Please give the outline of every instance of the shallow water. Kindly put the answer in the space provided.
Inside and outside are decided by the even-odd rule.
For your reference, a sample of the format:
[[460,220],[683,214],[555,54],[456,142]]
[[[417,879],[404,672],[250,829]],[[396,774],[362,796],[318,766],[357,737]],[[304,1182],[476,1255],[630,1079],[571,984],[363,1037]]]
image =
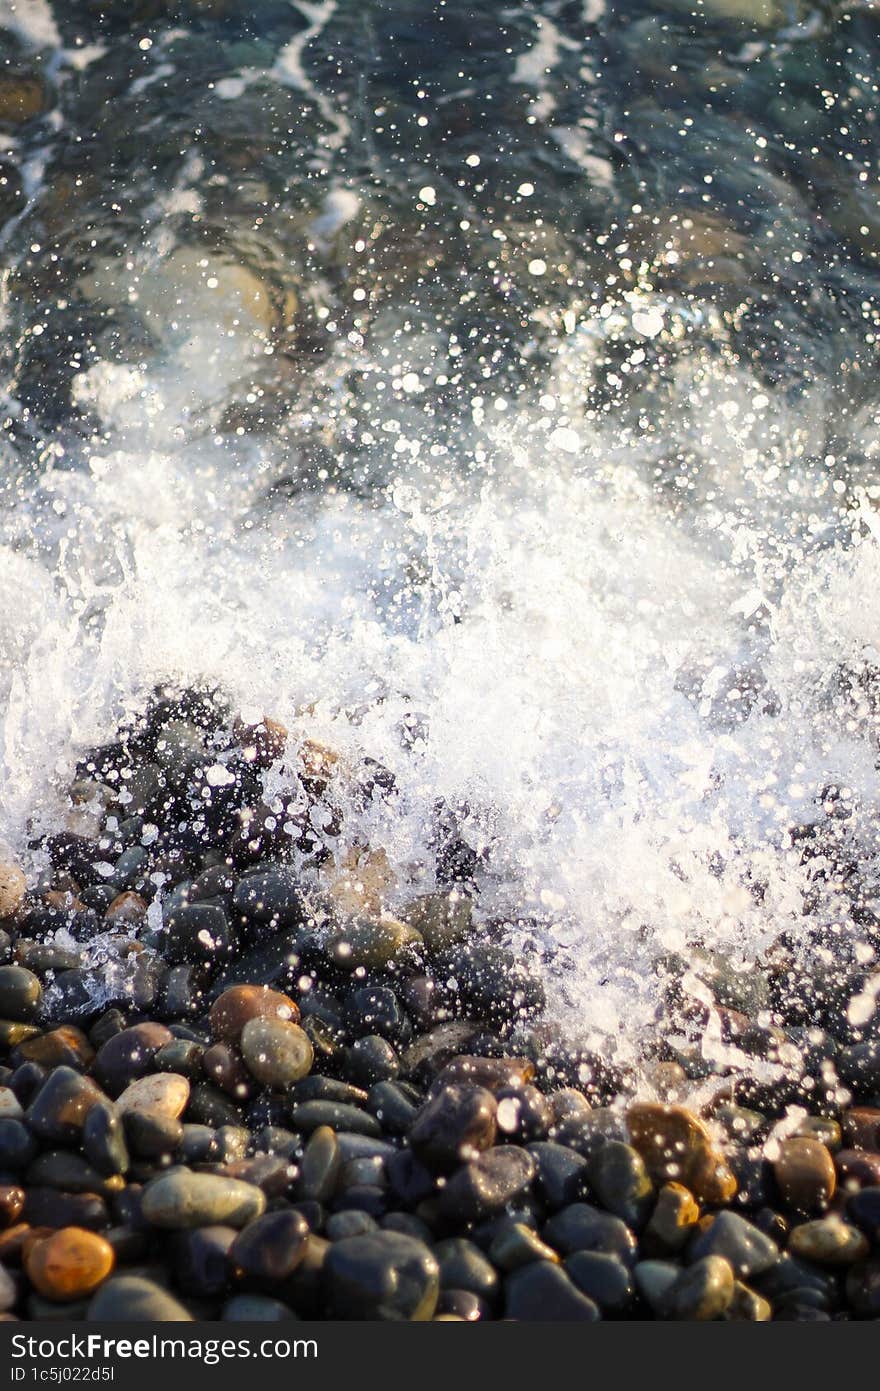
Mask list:
[[[401,789],[393,803],[347,809],[344,838],[385,848],[398,879],[397,900],[431,885],[433,807],[443,797],[480,859],[480,910],[541,956],[553,1009],[577,1038],[625,1056],[664,1018],[662,956],[707,946],[747,972],[783,931],[797,941],[859,913],[875,922],[880,540],[876,369],[878,208],[876,76],[880,21],[872,10],[741,0],[607,7],[599,1],[474,6],[269,0],[259,8],[227,0],[132,5],[64,0],[0,0],[7,88],[1,88],[4,408],[0,534],[1,792],[5,839],[21,850],[31,821],[54,824],[77,752],[111,732],[159,678],[222,680],[238,700],[336,748],[380,759]],[[846,811],[846,870],[822,855],[804,863],[791,829]]]

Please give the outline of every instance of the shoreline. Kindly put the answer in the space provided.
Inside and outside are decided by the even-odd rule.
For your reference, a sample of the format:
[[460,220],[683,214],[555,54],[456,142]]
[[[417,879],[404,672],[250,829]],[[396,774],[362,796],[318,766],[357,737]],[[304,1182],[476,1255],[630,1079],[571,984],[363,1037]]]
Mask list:
[[[829,1014],[817,993],[815,1017],[781,1026],[760,986],[782,993],[794,1020],[808,1008],[814,982],[779,953],[764,982],[691,959],[670,976],[668,1036],[636,1086],[625,1073],[562,1046],[544,1026],[541,977],[472,918],[473,855],[447,813],[437,816],[436,886],[393,917],[382,910],[389,870],[381,852],[365,846],[334,863],[328,846],[342,826],[332,781],[344,771],[331,750],[304,743],[294,783],[281,799],[263,801],[265,773],[284,755],[288,732],[270,719],[245,725],[215,692],[159,692],[142,719],[81,761],[70,791],[70,827],[33,843],[51,867],[29,886],[17,865],[0,866],[0,1309],[5,1320],[378,1318],[399,1320],[832,1319],[880,1315],[880,1046],[865,989],[842,1002],[842,1038],[814,1025]],[[700,1071],[700,1050],[674,1045],[673,1024],[698,1036],[710,1018],[726,1046],[777,1071],[772,1080]],[[393,795],[392,775],[368,759],[356,771],[363,797]],[[294,856],[324,873],[320,893],[293,865]],[[692,989],[694,973],[715,983],[712,1004]],[[700,1113],[684,1103],[697,1089],[706,1100]]]

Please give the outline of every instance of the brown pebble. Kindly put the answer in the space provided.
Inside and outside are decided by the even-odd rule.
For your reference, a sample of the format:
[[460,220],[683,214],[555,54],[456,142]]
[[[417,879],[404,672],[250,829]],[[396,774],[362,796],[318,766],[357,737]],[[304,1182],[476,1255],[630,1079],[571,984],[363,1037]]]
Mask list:
[[140,923],[145,919],[148,907],[146,900],[140,895],[133,892],[122,892],[110,904],[105,913],[105,919],[115,923],[132,924]]
[[300,1019],[300,1010],[296,1003],[286,995],[263,986],[253,985],[240,985],[231,987],[222,993],[211,1007],[209,1018],[213,1037],[218,1041],[237,1043],[245,1024],[256,1018],[279,1018],[296,1024]]
[[83,1031],[72,1025],[64,1025],[19,1044],[17,1054],[22,1060],[35,1062],[46,1068],[64,1065],[80,1070],[86,1070],[95,1058],[95,1051]]
[[25,1264],[27,1275],[38,1292],[47,1298],[60,1301],[72,1300],[91,1293],[110,1274],[115,1262],[114,1251],[108,1242],[93,1232],[75,1227],[64,1227],[43,1240],[35,1242],[29,1249]]
[[703,1122],[684,1106],[657,1103],[639,1103],[630,1107],[626,1116],[633,1147],[639,1151],[653,1180],[660,1184],[675,1181],[685,1186],[699,1202],[714,1206],[730,1202],[737,1190],[736,1180]]
[[643,1244],[646,1252],[656,1257],[681,1251],[695,1230],[700,1218],[700,1209],[691,1192],[681,1184],[673,1182],[663,1186],[659,1191],[654,1209],[643,1234]]
[[831,1215],[824,1218],[804,1223],[793,1230],[789,1242],[789,1251],[798,1257],[829,1266],[846,1266],[864,1258],[869,1252],[869,1242],[862,1232],[836,1215]]
[[8,863],[2,863],[0,867],[0,920],[13,916],[21,905],[26,889],[26,880],[24,874],[18,866]]
[[865,1106],[851,1108],[841,1115],[841,1124],[844,1141],[848,1148],[876,1153],[880,1150],[880,1108]]
[[865,1187],[880,1186],[880,1154],[854,1149],[842,1149],[833,1157],[840,1186],[849,1193]]
[[819,1141],[807,1138],[787,1138],[779,1143],[777,1156],[770,1155],[775,1179],[783,1203],[790,1209],[807,1214],[820,1213],[826,1209],[836,1189],[836,1177],[834,1161],[827,1147]]
[[202,1056],[202,1067],[206,1077],[220,1087],[229,1095],[238,1101],[248,1100],[254,1095],[257,1089],[253,1078],[247,1068],[239,1052],[228,1043],[219,1042],[210,1046]]
[[535,1075],[534,1063],[524,1057],[491,1058],[479,1056],[460,1055],[452,1059],[435,1078],[430,1090],[434,1094],[446,1087],[455,1083],[482,1087],[493,1093],[508,1087],[520,1087],[532,1081]]
[[0,1227],[8,1229],[18,1220],[23,1209],[25,1197],[24,1190],[15,1185],[5,1184],[0,1186]]

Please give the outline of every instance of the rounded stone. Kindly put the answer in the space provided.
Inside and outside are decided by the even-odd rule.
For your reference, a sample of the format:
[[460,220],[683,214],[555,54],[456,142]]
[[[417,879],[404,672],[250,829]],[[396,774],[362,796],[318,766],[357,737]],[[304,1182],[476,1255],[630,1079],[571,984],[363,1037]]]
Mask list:
[[758,1228],[738,1214],[730,1211],[722,1211],[714,1218],[709,1226],[695,1237],[688,1251],[689,1260],[694,1261],[710,1256],[721,1256],[730,1263],[736,1276],[747,1279],[765,1272],[778,1262],[780,1253],[775,1243]]
[[238,1235],[229,1250],[229,1262],[237,1277],[270,1284],[286,1279],[304,1259],[310,1229],[302,1214],[293,1209],[265,1213],[248,1224]]
[[237,1234],[233,1227],[218,1225],[174,1232],[170,1238],[169,1245],[170,1264],[174,1274],[174,1282],[182,1292],[199,1297],[211,1297],[225,1292],[232,1281],[227,1254]]
[[664,1301],[664,1310],[668,1318],[676,1320],[710,1321],[721,1317],[729,1307],[734,1297],[735,1283],[733,1268],[723,1257],[712,1255],[699,1260],[678,1275],[667,1291]]
[[497,1134],[497,1103],[492,1093],[481,1087],[457,1084],[443,1088],[427,1101],[418,1113],[409,1133],[409,1146],[423,1164],[434,1172],[447,1173],[492,1147]]
[[82,1133],[82,1147],[86,1158],[101,1173],[107,1175],[127,1173],[130,1161],[122,1121],[114,1105],[108,1101],[102,1101],[91,1108],[86,1117]]
[[660,1189],[654,1209],[643,1234],[643,1240],[646,1250],[653,1254],[663,1255],[676,1253],[684,1247],[693,1233],[700,1216],[700,1209],[689,1190],[677,1183],[668,1183]]
[[59,1301],[68,1301],[89,1295],[108,1277],[114,1266],[114,1251],[108,1242],[97,1233],[75,1227],[63,1227],[45,1239],[34,1243],[29,1249],[25,1264],[28,1277],[37,1291],[46,1298]]
[[643,1227],[654,1204],[654,1188],[641,1155],[634,1147],[615,1140],[610,1140],[600,1146],[590,1161],[588,1175],[591,1189],[605,1209],[621,1219],[630,1227],[638,1231]]
[[542,1260],[525,1266],[509,1274],[505,1281],[504,1318],[520,1321],[551,1322],[596,1321],[601,1317],[598,1305],[579,1290],[561,1267]]
[[326,950],[330,959],[341,969],[352,971],[362,968],[366,970],[381,969],[406,950],[423,944],[420,934],[406,924],[390,918],[356,918],[331,932],[326,944]]
[[634,1262],[637,1248],[635,1236],[621,1219],[585,1203],[576,1203],[568,1206],[550,1218],[543,1227],[542,1237],[554,1248],[566,1256],[582,1250],[603,1252],[616,1255],[628,1265]]
[[836,1172],[833,1158],[825,1145],[817,1140],[806,1138],[791,1138],[780,1141],[778,1154],[772,1162],[774,1176],[781,1200],[789,1209],[807,1214],[820,1213],[826,1209],[836,1189]]
[[314,1058],[312,1044],[307,1034],[298,1024],[278,1018],[253,1018],[244,1025],[239,1042],[245,1063],[252,1075],[263,1085],[276,1090],[286,1089],[310,1073]]
[[48,1069],[60,1065],[65,1065],[84,1071],[92,1064],[95,1053],[86,1035],[75,1026],[65,1025],[26,1041],[17,1049],[17,1057],[25,1061],[32,1061]]
[[32,972],[21,966],[0,966],[0,1018],[18,1022],[29,1022],[35,1017],[39,1010],[43,992],[39,978]]
[[21,905],[26,891],[26,877],[18,866],[8,862],[0,864],[0,919],[6,919],[14,915]]
[[657,1103],[640,1103],[630,1107],[626,1116],[631,1142],[643,1157],[649,1174],[656,1183],[660,1184],[676,1181],[688,1188],[700,1202],[719,1206],[728,1203],[736,1193],[736,1180],[714,1143],[706,1125],[684,1106]]
[[71,1068],[59,1066],[49,1075],[27,1108],[26,1116],[29,1127],[41,1139],[63,1144],[79,1141],[87,1115],[93,1106],[106,1101],[106,1097],[92,1081]]
[[497,1269],[475,1243],[466,1238],[457,1237],[441,1240],[435,1248],[435,1255],[439,1263],[440,1289],[454,1289],[470,1291],[491,1304],[499,1289],[499,1278]]
[[155,1113],[178,1120],[186,1108],[190,1094],[190,1083],[183,1075],[167,1072],[146,1075],[129,1084],[117,1098],[116,1107],[121,1116],[128,1112]]
[[789,1251],[795,1256],[829,1266],[847,1266],[865,1258],[869,1250],[869,1243],[862,1231],[834,1214],[823,1218],[804,1223],[794,1228],[789,1239]]
[[236,985],[229,988],[220,995],[211,1007],[209,1018],[212,1034],[215,1040],[231,1043],[237,1043],[246,1024],[255,1019],[275,1019],[296,1024],[301,1015],[298,1005],[285,994],[260,985]]
[[340,1240],[330,1245],[324,1264],[324,1277],[328,1311],[331,1317],[364,1320],[428,1321],[436,1310],[439,1288],[439,1268],[435,1256],[423,1242],[401,1233],[378,1230],[373,1232]]
[[297,1185],[297,1192],[301,1198],[314,1200],[321,1203],[327,1202],[334,1193],[341,1170],[341,1158],[340,1149],[334,1132],[329,1126],[319,1126],[310,1136],[303,1153]]
[[522,1223],[514,1222],[502,1222],[489,1248],[489,1257],[494,1266],[503,1271],[510,1271],[537,1260],[548,1260],[554,1263],[559,1263],[559,1254],[540,1239],[536,1231]]
[[566,1273],[579,1290],[597,1304],[604,1314],[619,1315],[625,1313],[634,1299],[635,1287],[631,1269],[615,1255],[598,1252],[578,1252],[568,1258],[565,1263]]
[[148,1022],[124,1029],[112,1036],[98,1051],[93,1067],[93,1074],[96,1080],[114,1098],[133,1081],[152,1071],[153,1058],[160,1048],[172,1042],[174,1036],[164,1025]]
[[148,1322],[193,1321],[192,1315],[171,1293],[150,1279],[133,1275],[119,1275],[106,1280],[89,1302],[86,1320],[100,1322]]
[[212,1225],[244,1226],[265,1211],[266,1198],[263,1192],[254,1185],[218,1175],[191,1172],[183,1168],[151,1180],[143,1190],[142,1207],[145,1220],[154,1226],[169,1229],[187,1229]]
[[497,1215],[516,1199],[524,1195],[530,1188],[536,1172],[535,1161],[526,1151],[513,1147],[500,1146],[486,1151],[473,1161],[460,1167],[449,1177],[439,1196],[439,1208],[444,1217],[463,1222],[477,1221]]

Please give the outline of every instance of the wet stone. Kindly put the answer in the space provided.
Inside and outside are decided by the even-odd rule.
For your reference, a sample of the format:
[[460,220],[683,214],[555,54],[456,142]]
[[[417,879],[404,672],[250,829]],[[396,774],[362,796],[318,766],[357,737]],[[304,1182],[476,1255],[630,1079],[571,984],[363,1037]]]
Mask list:
[[179,1119],[164,1113],[132,1110],[123,1114],[123,1127],[128,1147],[131,1153],[139,1159],[153,1160],[163,1156],[170,1157],[179,1147],[183,1133],[183,1127]]
[[207,1078],[218,1086],[237,1103],[252,1098],[258,1090],[258,1085],[238,1051],[229,1044],[220,1042],[212,1045],[202,1054],[202,1071]]
[[89,1067],[95,1056],[94,1050],[86,1035],[74,1025],[66,1025],[40,1035],[21,1044],[16,1051],[16,1058],[21,1061],[32,1061],[46,1068],[64,1065],[83,1071]]
[[166,938],[163,954],[169,962],[176,964],[196,962],[216,962],[229,955],[232,949],[233,941],[230,923],[223,908],[215,904],[202,903],[192,905],[176,910],[169,916],[166,926]]
[[772,1161],[774,1176],[782,1202],[790,1209],[808,1214],[821,1213],[826,1209],[836,1189],[836,1175],[834,1161],[826,1147],[820,1141],[802,1138],[781,1140],[777,1157]]
[[873,1152],[880,1152],[880,1108],[864,1106],[852,1108],[843,1113],[841,1119],[842,1139],[848,1148]]
[[499,1287],[499,1276],[495,1266],[472,1240],[456,1237],[440,1241],[435,1248],[435,1254],[439,1263],[440,1288],[468,1290],[491,1303],[494,1299]]
[[343,970],[353,971],[358,969],[375,970],[383,968],[406,952],[423,944],[420,935],[406,924],[391,918],[373,919],[358,917],[333,930],[327,938],[326,949],[329,959]]
[[154,1055],[163,1047],[173,1041],[173,1035],[164,1025],[153,1023],[143,1023],[127,1028],[116,1034],[99,1048],[94,1064],[93,1071],[95,1080],[114,1098],[133,1081],[145,1075],[152,1070]]
[[81,1144],[86,1158],[101,1174],[110,1175],[117,1173],[125,1174],[129,1166],[129,1157],[122,1120],[113,1104],[108,1101],[100,1101],[89,1110],[83,1127]]
[[368,1035],[358,1039],[346,1052],[345,1069],[352,1078],[367,1087],[384,1080],[390,1080],[396,1077],[399,1071],[399,1061],[393,1046],[386,1040],[377,1035]]
[[509,1274],[505,1280],[504,1317],[513,1320],[548,1322],[597,1321],[602,1317],[598,1305],[579,1290],[561,1267],[542,1261],[527,1265]]
[[146,1185],[143,1196],[143,1211],[145,1219],[154,1226],[172,1229],[183,1229],[213,1225],[244,1226],[262,1213],[266,1203],[265,1194],[254,1185],[215,1175],[196,1173],[181,1169],[154,1179]]
[[438,978],[457,999],[483,1019],[506,1021],[540,1010],[544,1004],[544,989],[540,978],[534,974],[511,952],[505,948],[470,941],[454,945],[437,956],[435,966]]
[[156,1073],[136,1079],[121,1092],[116,1101],[117,1110],[121,1116],[129,1112],[154,1113],[177,1120],[183,1113],[190,1097],[190,1083],[184,1076],[173,1073]]
[[409,1143],[413,1152],[423,1164],[434,1172],[449,1173],[464,1161],[469,1161],[495,1144],[497,1105],[493,1095],[482,1087],[451,1085],[435,1093],[420,1110],[409,1132]]
[[382,1133],[381,1127],[375,1117],[350,1105],[331,1101],[308,1101],[292,1106],[289,1119],[296,1130],[309,1134],[320,1126],[327,1126],[336,1131],[346,1131],[371,1137],[380,1138]]
[[244,1060],[251,1074],[264,1085],[274,1089],[282,1090],[291,1086],[302,1078],[310,1071],[314,1058],[312,1045],[306,1033],[295,1023],[273,1018],[254,1018],[245,1024],[241,1034],[240,1045]]
[[631,1269],[614,1255],[598,1252],[579,1252],[567,1258],[565,1265],[566,1273],[579,1290],[597,1304],[604,1315],[617,1316],[624,1314],[631,1305],[635,1295],[635,1285]]
[[300,1162],[298,1183],[295,1188],[301,1198],[309,1198],[324,1204],[334,1193],[342,1166],[342,1161],[336,1136],[329,1125],[319,1125],[311,1134]]
[[461,1222],[479,1221],[498,1214],[530,1189],[536,1170],[534,1160],[527,1152],[516,1148],[501,1146],[484,1152],[476,1159],[460,1167],[448,1179],[440,1194],[439,1207],[444,1217]]
[[172,1294],[150,1279],[132,1275],[119,1275],[108,1279],[93,1296],[88,1308],[87,1317],[88,1321],[107,1322],[145,1322],[192,1321],[192,1315]]
[[550,1218],[544,1225],[542,1232],[543,1239],[565,1257],[581,1250],[602,1252],[616,1255],[629,1265],[636,1259],[636,1237],[622,1220],[585,1203],[576,1203],[568,1206]]
[[206,1050],[203,1045],[192,1040],[172,1038],[171,1042],[158,1049],[153,1058],[153,1066],[157,1071],[177,1073],[185,1077],[191,1082],[202,1076],[202,1059]]
[[46,1298],[60,1302],[81,1298],[90,1294],[108,1277],[114,1265],[114,1251],[104,1238],[94,1232],[74,1227],[66,1227],[57,1231],[51,1236],[34,1244],[30,1249],[25,1263],[28,1277],[37,1291]]
[[755,1226],[736,1213],[723,1211],[712,1220],[711,1224],[695,1237],[688,1250],[688,1259],[692,1262],[708,1256],[720,1256],[728,1260],[736,1276],[747,1279],[771,1268],[779,1260],[779,1251],[775,1243]]
[[733,1299],[722,1317],[727,1321],[746,1322],[766,1322],[771,1320],[773,1313],[772,1303],[740,1280],[735,1282]]
[[880,1186],[863,1188],[848,1197],[846,1205],[847,1216],[858,1228],[864,1232],[873,1243],[880,1244]]
[[62,1144],[79,1141],[87,1115],[92,1107],[106,1099],[94,1082],[72,1069],[62,1066],[55,1069],[43,1084],[26,1111],[28,1126],[41,1139]]
[[869,1250],[869,1242],[862,1231],[834,1214],[820,1219],[804,1223],[794,1228],[790,1235],[789,1250],[793,1255],[823,1265],[834,1266],[847,1266],[865,1258]]
[[660,1188],[654,1209],[643,1233],[643,1240],[646,1250],[659,1255],[674,1254],[682,1250],[692,1235],[700,1216],[700,1209],[689,1190],[679,1184],[669,1183]]
[[662,1306],[667,1317],[676,1320],[710,1321],[721,1317],[728,1309],[733,1299],[735,1286],[734,1272],[728,1261],[718,1255],[710,1255],[697,1261],[679,1274],[666,1292]]
[[248,874],[238,882],[233,893],[232,904],[233,921],[244,932],[244,940],[252,944],[261,941],[277,932],[299,926],[306,919],[306,908],[299,887],[291,875],[271,870],[260,871]]
[[371,1087],[366,1100],[366,1107],[377,1119],[386,1133],[399,1136],[408,1135],[418,1113],[418,1106],[403,1087],[392,1081],[379,1081]]
[[18,966],[6,965],[0,967],[0,1018],[12,1021],[28,1022],[34,1019],[39,1010],[43,992],[42,986],[38,977],[24,967]]
[[82,1227],[92,1230],[102,1230],[110,1225],[108,1210],[104,1200],[98,1194],[65,1192],[54,1188],[32,1186],[27,1188],[22,1218],[33,1227],[60,1228],[70,1226]]
[[638,1232],[643,1227],[654,1205],[654,1188],[641,1155],[630,1145],[611,1140],[599,1147],[589,1164],[588,1170],[590,1187],[605,1209],[619,1217],[630,1227]]
[[16,1173],[26,1168],[37,1153],[37,1142],[27,1125],[16,1119],[0,1119],[0,1171]]
[[169,1246],[175,1283],[184,1295],[203,1297],[217,1296],[229,1288],[232,1276],[228,1258],[229,1251],[238,1233],[234,1227],[222,1225],[208,1225],[196,1229],[176,1232],[171,1237]]
[[428,1247],[413,1238],[395,1232],[377,1231],[337,1241],[330,1246],[324,1266],[325,1288],[329,1315],[340,1318],[421,1321],[429,1320],[435,1312],[439,1289],[439,1270],[437,1260]]
[[629,1108],[626,1118],[632,1144],[641,1154],[651,1177],[659,1184],[675,1180],[687,1187],[698,1201],[713,1205],[722,1205],[730,1201],[736,1192],[736,1181],[714,1144],[705,1124],[684,1107],[663,1105],[659,1103],[640,1103]]
[[379,1226],[376,1220],[367,1212],[357,1209],[351,1209],[334,1213],[329,1216],[325,1224],[325,1232],[328,1240],[335,1242],[355,1236],[359,1236],[379,1230]]
[[46,1150],[37,1155],[26,1171],[25,1181],[28,1188],[34,1185],[60,1189],[72,1193],[109,1193],[120,1186],[118,1179],[116,1184],[108,1184],[106,1178],[81,1155],[67,1150]]
[[304,1257],[309,1230],[307,1222],[299,1212],[289,1210],[266,1213],[248,1224],[238,1235],[229,1250],[229,1261],[237,1277],[271,1284],[286,1279],[296,1268]]
[[185,1114],[186,1121],[210,1126],[216,1129],[223,1125],[239,1125],[241,1121],[241,1114],[230,1098],[219,1089],[208,1083],[196,1083],[191,1087],[189,1100]]
[[537,1260],[548,1260],[554,1263],[559,1263],[559,1254],[541,1240],[537,1233],[522,1223],[511,1222],[501,1224],[498,1232],[493,1239],[489,1249],[490,1261],[501,1271],[510,1271]]
[[237,1043],[245,1026],[249,1021],[260,1018],[275,1018],[295,1024],[299,1021],[300,1015],[299,1007],[291,998],[280,992],[256,985],[237,985],[225,990],[212,1005],[209,1018],[214,1039],[231,1043]]
[[26,880],[24,874],[18,866],[8,862],[2,862],[0,866],[0,919],[4,920],[13,916],[22,904],[26,890]]

